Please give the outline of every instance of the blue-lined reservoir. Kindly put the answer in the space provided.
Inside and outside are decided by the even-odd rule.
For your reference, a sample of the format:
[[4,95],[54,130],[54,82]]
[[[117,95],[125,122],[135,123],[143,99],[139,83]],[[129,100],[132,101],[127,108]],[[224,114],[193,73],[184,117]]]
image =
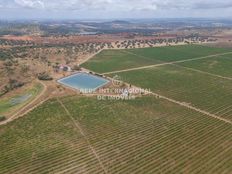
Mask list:
[[88,93],[93,92],[100,88],[109,83],[109,80],[106,79],[101,77],[96,76],[91,74],[85,73],[78,73],[58,80],[58,82],[66,86],[70,87],[74,89],[79,90],[84,93]]

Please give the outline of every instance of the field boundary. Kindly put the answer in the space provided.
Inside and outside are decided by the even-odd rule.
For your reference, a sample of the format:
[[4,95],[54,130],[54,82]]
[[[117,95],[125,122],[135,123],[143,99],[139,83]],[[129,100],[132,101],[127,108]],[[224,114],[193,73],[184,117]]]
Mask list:
[[149,65],[140,67],[132,68],[121,70],[114,71],[110,72],[102,73],[104,75],[108,75],[117,73],[126,72],[139,70],[151,68],[155,67],[159,67],[162,66],[175,64],[187,62],[198,60],[205,59],[213,57],[225,55],[232,54],[232,52],[228,52],[224,53],[211,55],[200,57],[189,59],[182,60],[169,62],[166,62],[158,64]]
[[101,160],[95,149],[90,142],[84,132],[80,125],[80,123],[76,120],[74,118],[70,113],[66,107],[61,100],[57,97],[56,100],[57,98],[58,103],[60,103],[60,104],[70,118],[74,125],[81,134],[87,143],[92,152],[99,163],[101,167],[105,174],[109,174],[108,173]]

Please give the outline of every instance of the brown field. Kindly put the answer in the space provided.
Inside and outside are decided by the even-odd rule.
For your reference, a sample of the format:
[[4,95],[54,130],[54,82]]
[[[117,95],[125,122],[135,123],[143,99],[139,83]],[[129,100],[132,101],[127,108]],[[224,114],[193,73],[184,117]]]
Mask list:
[[111,43],[116,41],[133,40],[145,40],[162,39],[166,39],[175,38],[178,36],[175,34],[163,34],[156,36],[139,36],[127,33],[122,33],[118,34],[111,34],[91,35],[82,35],[62,36],[55,36],[57,37],[51,36],[47,37],[35,36],[18,36],[6,35],[0,38],[1,39],[11,40],[16,41],[31,41],[37,44],[42,44],[46,43],[53,44],[61,44],[90,43]]
[[7,35],[0,37],[0,39],[12,40],[17,41],[31,41],[34,39],[30,36],[16,36],[10,35]]

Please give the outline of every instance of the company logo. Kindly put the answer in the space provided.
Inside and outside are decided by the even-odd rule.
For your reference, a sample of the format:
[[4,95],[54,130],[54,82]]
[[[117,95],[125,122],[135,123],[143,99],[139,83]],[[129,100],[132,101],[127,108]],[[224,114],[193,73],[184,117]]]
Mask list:
[[121,77],[117,75],[115,75],[112,80],[112,84],[116,87],[119,87],[123,85],[123,82]]

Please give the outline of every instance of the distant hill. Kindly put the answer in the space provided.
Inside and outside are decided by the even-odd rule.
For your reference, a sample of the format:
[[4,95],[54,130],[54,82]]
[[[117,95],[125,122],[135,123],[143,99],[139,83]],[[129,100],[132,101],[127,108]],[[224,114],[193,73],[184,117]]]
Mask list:
[[114,20],[116,21],[112,21],[112,23],[123,24],[130,24],[130,22],[121,20]]
[[121,20],[114,20],[116,21],[106,22],[104,23],[107,24],[116,24],[125,25],[132,24],[130,22]]

